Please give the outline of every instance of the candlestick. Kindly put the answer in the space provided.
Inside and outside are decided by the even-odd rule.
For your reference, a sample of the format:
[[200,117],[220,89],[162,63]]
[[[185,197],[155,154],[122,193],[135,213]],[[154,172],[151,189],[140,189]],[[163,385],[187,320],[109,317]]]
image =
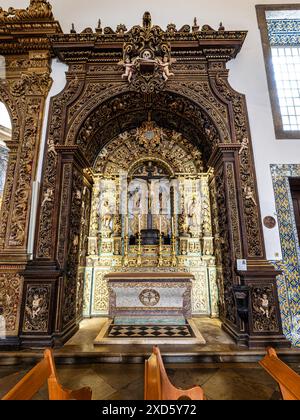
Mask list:
[[124,241],[124,253],[123,264],[126,268],[129,264],[128,251],[128,238],[127,234],[125,234]]
[[160,214],[160,234],[162,234],[162,217]]
[[142,264],[142,241],[140,232],[139,231],[138,238],[138,243],[137,260],[137,265],[139,268]]
[[158,263],[158,267],[162,267],[163,265],[163,240],[162,233],[160,233],[159,238],[159,254]]
[[172,252],[171,250],[172,261],[171,263],[173,267],[176,267],[177,265],[176,247],[176,238],[174,234],[172,234],[171,243]]
[[129,218],[127,214],[125,217],[125,236],[129,235],[128,234],[129,222]]
[[176,236],[175,235],[175,230],[174,217],[172,217],[172,235]]

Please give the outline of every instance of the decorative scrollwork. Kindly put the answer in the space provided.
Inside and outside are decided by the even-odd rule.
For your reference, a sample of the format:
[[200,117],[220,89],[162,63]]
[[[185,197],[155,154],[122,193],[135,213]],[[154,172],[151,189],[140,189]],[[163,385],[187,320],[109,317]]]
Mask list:
[[18,320],[20,308],[22,288],[23,288],[23,278],[17,273],[0,273],[0,305],[3,309],[6,326],[6,330],[8,334],[16,333],[18,329]]
[[234,123],[236,140],[241,143],[242,146],[240,150],[240,169],[242,189],[243,199],[242,201],[244,210],[245,225],[247,233],[248,252],[251,257],[263,256],[264,253],[262,239],[262,235],[258,210],[258,200],[256,196],[256,188],[253,170],[254,165],[249,143],[249,138],[246,109],[244,96],[236,92],[229,86],[228,81],[221,76],[217,75],[215,80],[218,91],[226,100],[230,101],[234,114]]
[[[70,225],[69,230],[69,245],[68,252],[64,255],[67,257],[66,268],[66,275],[64,287],[63,320],[64,327],[76,319],[77,307],[77,290],[78,274],[80,245],[80,233],[82,212],[83,182],[83,174],[79,172],[76,168],[73,168],[72,175],[72,183],[71,190],[72,194],[71,201]],[[64,246],[64,243],[60,243],[59,247]]]
[[30,5],[25,9],[15,9],[11,7],[6,11],[0,7],[0,22],[9,22],[7,23],[14,22],[41,19],[53,19],[52,6],[48,1],[44,0],[30,0]]
[[233,270],[232,272],[233,265],[229,237],[229,227],[228,216],[226,206],[226,190],[224,168],[223,165],[215,176],[215,190],[217,209],[219,236],[217,239],[219,241],[220,253],[223,274],[222,277],[223,284],[219,285],[224,289],[221,290],[220,311],[221,315],[234,324],[236,324],[236,311],[233,290]]
[[253,327],[254,331],[259,333],[264,332],[279,332],[279,326],[277,317],[277,313],[275,303],[274,293],[272,284],[264,286],[253,287],[251,291],[252,306],[253,310]]
[[[48,191],[56,191],[56,177],[57,159],[55,147],[60,141],[62,135],[61,130],[64,110],[67,104],[77,92],[80,86],[79,80],[75,78],[67,85],[66,90],[53,101],[52,110],[52,116],[48,133],[48,151],[46,159],[45,173],[43,187],[43,197],[45,197]],[[40,227],[38,239],[38,256],[40,257],[49,258],[52,254],[52,226],[55,194],[53,193],[41,208]]]
[[36,95],[41,95],[45,96],[48,92],[51,86],[52,81],[48,73],[39,74],[35,73],[28,74],[23,74],[19,80],[13,82],[11,89],[13,96]]
[[143,19],[143,27],[135,26],[128,32],[128,38],[123,47],[123,60],[118,64],[124,67],[124,73],[121,77],[127,79],[133,89],[141,92],[147,94],[158,92],[163,89],[167,80],[175,74],[170,71],[170,65],[177,60],[171,59],[171,50],[170,43],[165,40],[165,34],[159,26],[152,26],[152,22],[150,12],[145,12]]
[[37,285],[28,285],[27,288],[26,293],[25,310],[23,326],[23,332],[32,332],[47,333],[49,325],[49,315],[51,292],[51,285],[47,284],[41,284]]

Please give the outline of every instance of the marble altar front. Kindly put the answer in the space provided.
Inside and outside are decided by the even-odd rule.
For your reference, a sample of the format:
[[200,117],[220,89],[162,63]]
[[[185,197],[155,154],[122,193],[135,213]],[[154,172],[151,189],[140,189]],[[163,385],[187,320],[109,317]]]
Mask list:
[[192,282],[194,278],[192,274],[184,273],[138,273],[110,273],[105,276],[108,285],[109,295],[109,317],[115,319],[124,319],[124,323],[137,323],[133,320],[139,319],[141,323],[151,323],[151,318],[156,320],[157,324],[169,323],[176,325],[182,320],[191,318],[191,298]]

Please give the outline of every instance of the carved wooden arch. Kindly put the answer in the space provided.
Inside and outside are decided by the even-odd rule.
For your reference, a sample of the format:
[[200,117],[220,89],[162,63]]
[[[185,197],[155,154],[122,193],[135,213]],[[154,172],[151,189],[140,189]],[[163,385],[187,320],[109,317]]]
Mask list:
[[[158,95],[172,95],[178,103],[182,97],[195,108],[207,116],[208,131],[191,131],[187,138],[192,142],[193,134],[202,141],[201,146],[210,145],[208,165],[214,169],[211,185],[214,219],[214,235],[216,244],[220,295],[220,308],[224,325],[239,342],[265,344],[265,336],[279,341],[283,340],[279,317],[278,306],[274,305],[275,318],[266,326],[252,304],[259,294],[266,291],[276,303],[275,271],[265,260],[265,255],[254,166],[245,99],[229,86],[226,62],[237,55],[246,33],[214,31],[209,26],[198,32],[192,32],[186,27],[171,34],[170,27],[164,36],[172,43],[176,37],[175,54],[179,61],[174,67],[175,78],[169,80]],[[77,322],[80,317],[80,297],[83,281],[78,269],[79,257],[80,220],[82,216],[82,205],[88,209],[91,193],[91,180],[89,169],[105,142],[144,120],[150,107],[144,107],[137,115],[135,106],[122,107],[121,98],[139,95],[127,81],[122,81],[122,74],[116,62],[121,59],[124,39],[123,35],[108,28],[103,32],[99,27],[95,34],[90,29],[80,34],[57,35],[52,38],[53,51],[70,66],[65,90],[52,100],[50,113],[47,146],[40,203],[39,225],[37,230],[35,259],[27,274],[35,279],[42,273],[44,281],[51,290],[51,296],[57,296],[50,317],[52,324],[48,326],[49,333],[59,341],[64,341],[77,327]],[[234,289],[242,285],[248,287],[248,317],[245,323],[240,314]],[[154,106],[153,121],[163,122],[171,111],[176,117],[181,116],[165,106],[160,115]],[[236,260],[241,258],[248,259],[249,272],[241,273],[236,271]],[[97,116],[89,128],[89,119],[99,111],[108,112],[105,118]],[[207,140],[211,126],[218,134]],[[100,122],[102,131],[97,132],[96,125]],[[259,325],[263,325],[263,332],[257,330]],[[188,112],[183,123],[187,126]],[[120,118],[124,116],[129,119],[129,123]]]
[[[65,267],[68,280],[65,286],[63,294],[66,300],[63,306],[64,314],[62,324],[63,330],[68,327],[76,315],[76,288],[77,264],[76,249],[72,244],[77,242],[77,238],[80,233],[80,229],[76,222],[79,218],[80,212],[80,203],[76,198],[77,191],[82,191],[84,184],[83,168],[89,165],[86,153],[81,145],[69,144],[70,140],[76,141],[74,121],[82,119],[82,125],[93,111],[111,100],[118,100],[120,91],[124,94],[130,94],[130,90],[123,84],[118,86],[114,89],[109,88],[98,94],[85,106],[83,98],[85,94],[84,81],[74,78],[67,85],[63,92],[52,101],[52,116],[49,127],[48,150],[44,179],[42,202],[41,228],[39,238],[39,257],[48,259],[57,258],[61,268]],[[263,256],[262,237],[258,231],[259,227],[258,213],[253,212],[254,203],[250,202],[250,206],[238,193],[238,189],[244,193],[239,183],[244,180],[249,185],[255,185],[251,152],[248,142],[239,159],[239,154],[242,144],[242,134],[249,131],[248,127],[241,124],[247,120],[233,117],[235,112],[245,112],[243,98],[233,91],[222,78],[214,88],[220,90],[220,101],[222,108],[226,102],[231,111],[232,124],[228,123],[227,132],[228,137],[223,136],[223,142],[215,143],[214,153],[215,157],[211,156],[211,161],[216,170],[215,182],[216,190],[215,198],[218,210],[215,216],[215,224],[219,226],[219,233],[221,241],[220,250],[220,262],[224,270],[222,283],[223,297],[221,312],[231,326],[237,325],[237,321],[233,290],[235,279],[234,264],[235,258],[245,256],[242,246],[247,247],[247,243],[242,237],[243,217],[249,217],[249,227],[254,236],[247,236],[248,240],[253,242],[253,256]],[[233,139],[239,139],[239,144],[227,141],[232,138],[228,126],[234,127],[238,135],[234,134]],[[60,123],[71,113],[73,121],[68,127]],[[94,141],[97,154],[103,145]],[[240,212],[244,205],[248,208],[244,216]],[[91,102],[98,102],[98,107],[92,109]],[[47,195],[50,191],[55,200],[51,200]],[[222,86],[226,86],[226,95],[221,91]],[[241,171],[240,161],[246,163]],[[224,121],[224,112],[218,114]],[[68,225],[68,217],[71,217],[72,224]],[[104,100],[99,106],[99,96]],[[57,248],[53,248],[53,240],[57,244]],[[66,238],[68,238],[69,245],[66,249]],[[70,216],[70,203],[73,203]],[[57,219],[58,208],[61,214]],[[227,248],[230,243],[232,248]]]
[[[185,84],[178,83],[177,85],[169,85],[161,94],[172,94],[189,102],[203,113],[209,119],[209,123],[217,130],[220,143],[225,143],[230,142],[231,136],[229,125],[224,115],[226,112],[226,108],[217,97],[215,101],[219,101],[220,107],[214,107],[201,93],[201,83],[197,84],[193,83],[193,89]],[[86,120],[96,112],[100,108],[106,105],[108,101],[112,101],[120,99],[122,95],[128,94],[137,95],[137,93],[131,90],[128,85],[124,84],[113,87],[109,84],[105,84],[106,89],[102,88],[103,91],[94,95],[91,99],[85,101],[85,93],[83,90],[83,97],[79,100],[85,103],[78,112],[78,106],[70,107],[68,124],[69,124],[66,136],[65,144],[76,144],[79,133]],[[89,96],[93,92],[88,89]],[[220,109],[223,105],[222,113]],[[87,88],[90,86],[87,83]],[[74,115],[75,111],[78,114]],[[196,85],[199,87],[198,91]],[[155,99],[154,104],[155,107]]]
[[201,152],[180,134],[169,130],[163,130],[159,144],[152,144],[144,140],[139,142],[137,138],[138,134],[137,130],[130,130],[129,132],[125,132],[115,138],[106,144],[101,151],[98,156],[93,167],[95,174],[102,174],[106,176],[118,175],[120,170],[131,173],[133,167],[140,162],[148,160],[155,160],[162,163],[167,167],[169,172],[173,175],[181,173],[195,175],[204,171],[204,164]]

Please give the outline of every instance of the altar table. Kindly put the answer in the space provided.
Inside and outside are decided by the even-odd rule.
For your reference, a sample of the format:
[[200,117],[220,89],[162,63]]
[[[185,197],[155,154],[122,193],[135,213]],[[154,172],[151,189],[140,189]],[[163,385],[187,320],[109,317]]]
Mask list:
[[123,317],[140,317],[166,319],[174,317],[187,319],[191,318],[191,295],[193,275],[188,273],[151,273],[110,273],[105,276],[108,285],[109,295],[109,314],[110,318]]

